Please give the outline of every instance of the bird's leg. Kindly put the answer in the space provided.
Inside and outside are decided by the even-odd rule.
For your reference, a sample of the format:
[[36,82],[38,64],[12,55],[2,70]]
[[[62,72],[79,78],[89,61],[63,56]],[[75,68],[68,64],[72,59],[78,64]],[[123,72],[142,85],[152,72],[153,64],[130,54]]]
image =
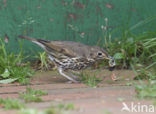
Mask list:
[[69,74],[75,79],[77,79],[77,76],[71,73]]
[[60,74],[69,80],[75,83],[77,83],[79,82],[75,80],[64,73],[63,72],[62,68],[59,68],[58,70]]
[[78,76],[75,75],[71,73],[69,73],[74,79],[78,80],[79,79]]

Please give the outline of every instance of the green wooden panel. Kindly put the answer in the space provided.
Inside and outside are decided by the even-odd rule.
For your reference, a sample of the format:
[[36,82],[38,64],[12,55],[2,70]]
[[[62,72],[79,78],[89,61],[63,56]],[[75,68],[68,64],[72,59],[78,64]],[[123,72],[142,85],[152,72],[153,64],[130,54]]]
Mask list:
[[[114,39],[121,35],[123,29],[127,28],[132,27],[138,23],[140,23],[145,20],[150,21],[150,22],[141,26],[136,29],[132,29],[134,33],[142,33],[146,31],[154,31],[156,28],[156,23],[155,19],[156,13],[155,14],[156,4],[156,0],[0,0],[0,36],[2,39],[6,33],[9,37],[9,41],[8,45],[11,50],[16,52],[19,47],[17,40],[17,36],[21,34],[26,35],[37,38],[42,38],[52,40],[70,40],[80,42],[91,45],[95,45],[100,38],[102,43],[104,42],[104,38],[101,26],[105,24],[105,19],[107,18],[109,23],[108,30],[110,33],[113,32],[113,37]],[[24,41],[23,44],[24,49],[29,52],[29,51],[33,50],[35,51],[40,49],[33,44],[27,41]]]

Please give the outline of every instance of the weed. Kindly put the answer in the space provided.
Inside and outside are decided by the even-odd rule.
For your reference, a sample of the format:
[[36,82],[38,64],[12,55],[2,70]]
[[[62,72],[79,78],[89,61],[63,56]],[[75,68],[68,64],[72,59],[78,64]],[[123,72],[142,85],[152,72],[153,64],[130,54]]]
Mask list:
[[27,94],[22,94],[24,95],[20,94],[20,98],[24,99],[26,103],[27,101],[27,103],[30,102],[42,102],[42,99],[40,97]]
[[25,102],[42,102],[42,98],[41,100],[40,96],[46,95],[49,93],[39,90],[34,90],[31,88],[26,88],[26,92],[24,93],[20,93],[19,95],[21,96],[19,97],[25,100]]
[[135,78],[133,79],[138,80],[152,80],[156,79],[156,74],[155,70],[151,69],[150,70],[145,68],[144,65],[142,68],[136,69],[132,63],[131,66],[131,67],[133,71],[135,74]]
[[[35,69],[43,71],[52,69],[55,65],[48,59],[46,52],[39,52],[35,57],[37,60],[36,65],[34,67]],[[37,67],[37,68],[36,69],[36,67]]]
[[145,49],[146,47],[149,51],[150,49],[151,54],[150,52],[151,55],[148,57],[151,59],[153,59],[153,63],[148,66],[147,68],[151,68],[152,66],[156,66],[156,49],[155,51],[156,45],[156,38],[151,38],[149,39],[145,39],[144,42]]
[[60,104],[57,106],[59,109],[68,110],[74,110],[75,109],[74,104],[69,104],[63,105],[65,104]]
[[30,67],[29,63],[24,63],[24,64],[22,63],[24,59],[23,53],[22,50],[17,55],[14,53],[8,53],[8,50],[7,52],[5,44],[1,39],[0,41],[0,54],[1,52],[0,59],[0,75],[1,73],[0,78],[0,83],[10,83],[16,81],[24,84],[27,83],[28,83],[29,77],[33,75],[33,71],[30,68]]
[[[44,111],[42,112],[45,114],[59,114],[66,113],[66,111],[73,110],[75,109],[74,104],[60,104],[56,106],[52,106]],[[69,112],[68,111],[68,113],[69,113]]]
[[149,81],[147,83],[140,81],[140,82],[139,86],[138,84],[136,84],[136,88],[137,96],[140,98],[156,98],[156,82],[151,80],[147,80]]
[[[141,84],[138,84],[134,83],[136,92],[137,92],[137,96],[140,98],[156,98],[156,83],[155,78],[156,80],[156,75],[155,71],[152,71],[151,69],[151,71],[144,68],[138,69],[140,70],[135,70],[132,64],[131,66],[136,76],[134,79],[138,79],[140,83]],[[146,84],[145,81],[142,81],[143,79],[146,80]]]
[[148,79],[152,80],[156,79],[156,74],[152,71],[142,68],[137,70],[137,74],[135,78],[133,79],[140,80],[148,80]]
[[[122,68],[132,68],[136,76],[134,79],[136,79],[140,81],[141,83],[140,85],[136,84],[136,90],[138,94],[138,96],[143,98],[146,97],[156,97],[156,84],[154,80],[155,79],[156,79],[155,67],[156,65],[156,31],[150,32],[152,31],[141,33],[143,34],[134,34],[133,30],[139,28],[139,27],[152,21],[155,20],[155,17],[150,17],[130,27],[129,26],[129,22],[128,22],[122,25],[125,25],[120,27],[122,28],[116,28],[118,29],[117,31],[121,29],[121,36],[117,38],[114,38],[114,41],[111,40],[111,34],[115,34],[114,33],[115,30],[110,33],[108,33],[108,22],[105,20],[106,25],[103,27],[102,31],[104,34],[103,33],[103,38],[105,41],[103,47],[107,49],[108,53],[114,57],[116,61],[117,67]],[[146,80],[149,82],[147,84],[143,83],[144,82],[140,80]]]
[[39,95],[37,96],[47,95],[48,93],[44,91],[38,90],[34,90],[31,88],[26,88],[26,93],[28,94]]
[[110,114],[112,113],[108,110],[106,108],[103,112],[103,114]]
[[5,99],[0,98],[0,105],[6,109],[6,110],[13,109],[21,109],[25,107],[24,104],[19,101],[18,100],[9,98]]
[[52,107],[47,109],[40,111],[42,110],[33,109],[33,108],[31,109],[27,108],[29,109],[25,108],[27,109],[21,109],[19,112],[19,114],[60,114],[60,111],[56,110],[56,108]]
[[62,104],[60,104],[56,106],[52,106],[47,109],[41,111],[34,109],[22,109],[20,110],[20,114],[62,114],[63,112],[63,114],[67,112],[65,111],[74,110],[75,109],[74,104],[64,104],[66,105]]
[[[156,32],[145,32],[142,34],[134,34],[133,31],[134,30],[145,24],[146,24],[154,20],[156,18],[150,17],[130,27],[129,26],[129,22],[128,22],[122,25],[125,25],[120,27],[122,28],[116,28],[119,30],[113,30],[112,32],[108,33],[109,32],[108,27],[108,19],[105,19],[105,25],[102,30],[103,34],[103,37],[105,41],[104,45],[101,47],[103,47],[108,51],[110,55],[113,55],[119,68],[130,68],[130,65],[133,64],[133,65],[138,64],[151,64],[149,67],[153,66],[156,62],[155,63],[156,57],[155,56],[156,54],[156,49],[155,51],[156,44],[156,40],[155,35],[156,37]],[[122,32],[120,37],[116,38],[112,38],[114,39],[112,42],[111,35],[121,29]],[[155,59],[153,59],[154,57],[155,57]]]
[[117,66],[121,66],[123,68],[129,68],[130,66],[130,64],[137,64],[141,62],[141,59],[143,59],[142,61],[146,60],[144,59],[146,58],[140,58],[144,56],[145,48],[144,50],[143,44],[142,42],[135,40],[138,38],[130,37],[129,38],[122,40],[123,39],[119,40],[115,41],[115,42],[110,44],[109,46],[110,46],[109,50],[108,50],[110,54],[115,56],[113,56],[116,61],[117,65]]
[[35,56],[41,63],[40,62],[40,66],[37,66],[42,70],[47,70],[48,68],[47,57],[46,52],[39,52],[37,56]]
[[102,82],[101,81],[101,79],[97,78],[95,75],[91,76],[85,73],[81,73],[80,75],[81,79],[82,82],[90,86],[91,87],[96,87],[98,83]]
[[116,99],[118,100],[117,101],[123,102],[125,99],[126,98],[122,98],[120,97]]
[[39,114],[39,111],[35,109],[31,109],[23,108],[25,109],[21,109],[19,112],[19,114]]
[[57,112],[60,112],[53,107],[50,108],[44,111],[44,114],[60,114]]

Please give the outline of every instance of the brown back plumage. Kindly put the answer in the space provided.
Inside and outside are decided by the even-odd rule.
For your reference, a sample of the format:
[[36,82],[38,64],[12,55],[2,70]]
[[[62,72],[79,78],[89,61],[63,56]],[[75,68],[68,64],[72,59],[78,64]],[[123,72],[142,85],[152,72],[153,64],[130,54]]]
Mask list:
[[[81,57],[93,59],[109,59],[107,52],[103,49],[99,47],[95,46],[90,46],[76,42],[70,41],[51,41],[40,39],[36,39],[25,36],[21,36],[20,34],[19,38],[26,39],[31,41],[37,44],[42,47],[45,51],[50,54],[54,52],[61,53],[67,56],[72,57]],[[98,55],[99,52],[102,55]]]

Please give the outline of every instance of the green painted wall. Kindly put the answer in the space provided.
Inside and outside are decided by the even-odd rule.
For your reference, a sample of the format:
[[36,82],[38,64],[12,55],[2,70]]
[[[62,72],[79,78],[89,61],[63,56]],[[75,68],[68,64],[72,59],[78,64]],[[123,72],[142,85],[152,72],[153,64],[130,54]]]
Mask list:
[[[8,45],[10,49],[16,51],[19,47],[17,40],[17,36],[21,34],[26,35],[37,38],[42,38],[52,40],[68,40],[77,41],[92,45],[96,44],[100,38],[102,43],[104,40],[104,36],[101,27],[103,25],[105,25],[105,18],[109,19],[108,20],[108,30],[112,35],[114,39],[121,35],[123,29],[133,27],[137,24],[142,22],[149,21],[149,23],[143,25],[135,29],[132,28],[132,31],[136,33],[142,33],[146,31],[152,31],[156,29],[156,20],[154,20],[156,13],[155,14],[156,6],[156,0],[0,0],[0,36],[2,39],[6,33],[9,37],[9,41]],[[33,50],[38,50],[39,48],[31,43],[27,41],[23,41],[24,49],[28,51]]]

